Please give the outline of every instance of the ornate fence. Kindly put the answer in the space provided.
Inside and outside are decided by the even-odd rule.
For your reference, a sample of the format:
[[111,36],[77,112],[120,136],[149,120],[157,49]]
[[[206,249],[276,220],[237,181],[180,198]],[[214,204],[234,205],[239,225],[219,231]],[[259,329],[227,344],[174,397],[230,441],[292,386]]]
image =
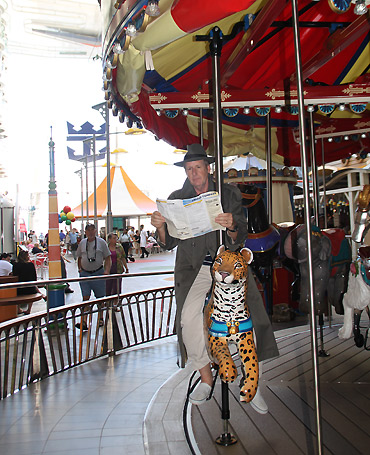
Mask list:
[[[100,299],[63,306],[49,311],[32,314],[0,324],[0,400],[33,382],[66,370],[94,359],[107,355],[113,355],[119,351],[148,342],[173,335],[175,328],[175,312],[174,289],[172,286],[138,293],[115,295]],[[83,316],[87,323],[87,332],[82,332],[76,326]]]

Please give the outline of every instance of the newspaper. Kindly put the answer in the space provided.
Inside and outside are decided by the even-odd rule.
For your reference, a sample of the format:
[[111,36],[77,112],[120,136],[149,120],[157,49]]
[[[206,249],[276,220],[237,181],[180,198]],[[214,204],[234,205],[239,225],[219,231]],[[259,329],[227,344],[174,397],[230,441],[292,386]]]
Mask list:
[[168,231],[171,236],[182,240],[199,236],[215,230],[226,229],[214,221],[217,215],[223,212],[218,192],[207,192],[193,198],[181,200],[182,199],[168,200],[156,199],[158,210],[166,220]]

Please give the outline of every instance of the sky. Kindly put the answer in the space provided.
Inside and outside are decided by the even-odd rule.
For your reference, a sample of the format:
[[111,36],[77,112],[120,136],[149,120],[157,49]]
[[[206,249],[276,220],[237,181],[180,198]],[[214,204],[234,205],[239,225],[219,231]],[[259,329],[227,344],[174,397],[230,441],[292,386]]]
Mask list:
[[[9,177],[3,181],[1,191],[7,191],[12,200],[16,200],[16,182],[19,186],[19,203],[28,228],[32,228],[39,232],[47,232],[47,197],[49,177],[49,143],[52,125],[52,133],[55,144],[55,168],[60,211],[65,205],[76,206],[81,202],[81,181],[75,172],[81,168],[81,164],[67,158],[67,121],[78,127],[88,120],[98,129],[105,119],[91,107],[104,101],[101,61],[89,59],[51,59],[26,55],[8,55],[7,91],[8,108],[7,117],[7,132],[8,138],[2,141],[1,161]],[[117,148],[123,148],[130,153],[111,155],[111,162],[122,165],[135,184],[152,199],[164,198],[184,180],[184,170],[169,164],[179,161],[183,158],[173,152],[175,148],[162,141],[156,141],[150,132],[139,136],[129,136],[121,134],[111,136],[111,152]],[[119,123],[118,118],[110,115],[111,132],[122,131],[128,128],[124,125]],[[106,176],[106,168],[97,169],[97,185]],[[69,142],[78,154],[82,153],[82,146]],[[89,189],[93,188],[92,171],[90,174]],[[28,207],[36,206],[36,212],[30,212]],[[170,165],[155,164],[158,160]],[[102,164],[106,160],[102,160],[96,164]]]

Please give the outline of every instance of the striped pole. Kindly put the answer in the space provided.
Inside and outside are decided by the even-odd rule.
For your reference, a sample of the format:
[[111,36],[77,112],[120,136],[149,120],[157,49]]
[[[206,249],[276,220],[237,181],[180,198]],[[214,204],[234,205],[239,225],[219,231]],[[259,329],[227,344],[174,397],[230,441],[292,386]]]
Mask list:
[[58,208],[58,202],[55,178],[55,167],[54,154],[55,156],[54,148],[55,144],[52,139],[52,134],[51,134],[49,145],[50,182],[49,183],[49,219],[48,242],[49,275],[49,279],[55,279],[62,278],[61,273],[61,259],[60,244],[59,231]]

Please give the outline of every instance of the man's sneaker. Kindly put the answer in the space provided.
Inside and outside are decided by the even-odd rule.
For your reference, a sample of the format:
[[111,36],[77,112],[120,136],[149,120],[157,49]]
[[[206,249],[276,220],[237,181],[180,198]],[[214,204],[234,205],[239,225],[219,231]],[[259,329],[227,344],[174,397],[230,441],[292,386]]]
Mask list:
[[200,383],[195,389],[189,396],[189,400],[191,404],[198,405],[198,406],[204,403],[210,395],[211,391],[211,387],[209,384],[205,383]]
[[268,407],[264,399],[263,398],[259,388],[257,388],[257,390],[256,394],[252,400],[251,399],[250,404],[255,411],[261,414],[267,414],[268,412]]

